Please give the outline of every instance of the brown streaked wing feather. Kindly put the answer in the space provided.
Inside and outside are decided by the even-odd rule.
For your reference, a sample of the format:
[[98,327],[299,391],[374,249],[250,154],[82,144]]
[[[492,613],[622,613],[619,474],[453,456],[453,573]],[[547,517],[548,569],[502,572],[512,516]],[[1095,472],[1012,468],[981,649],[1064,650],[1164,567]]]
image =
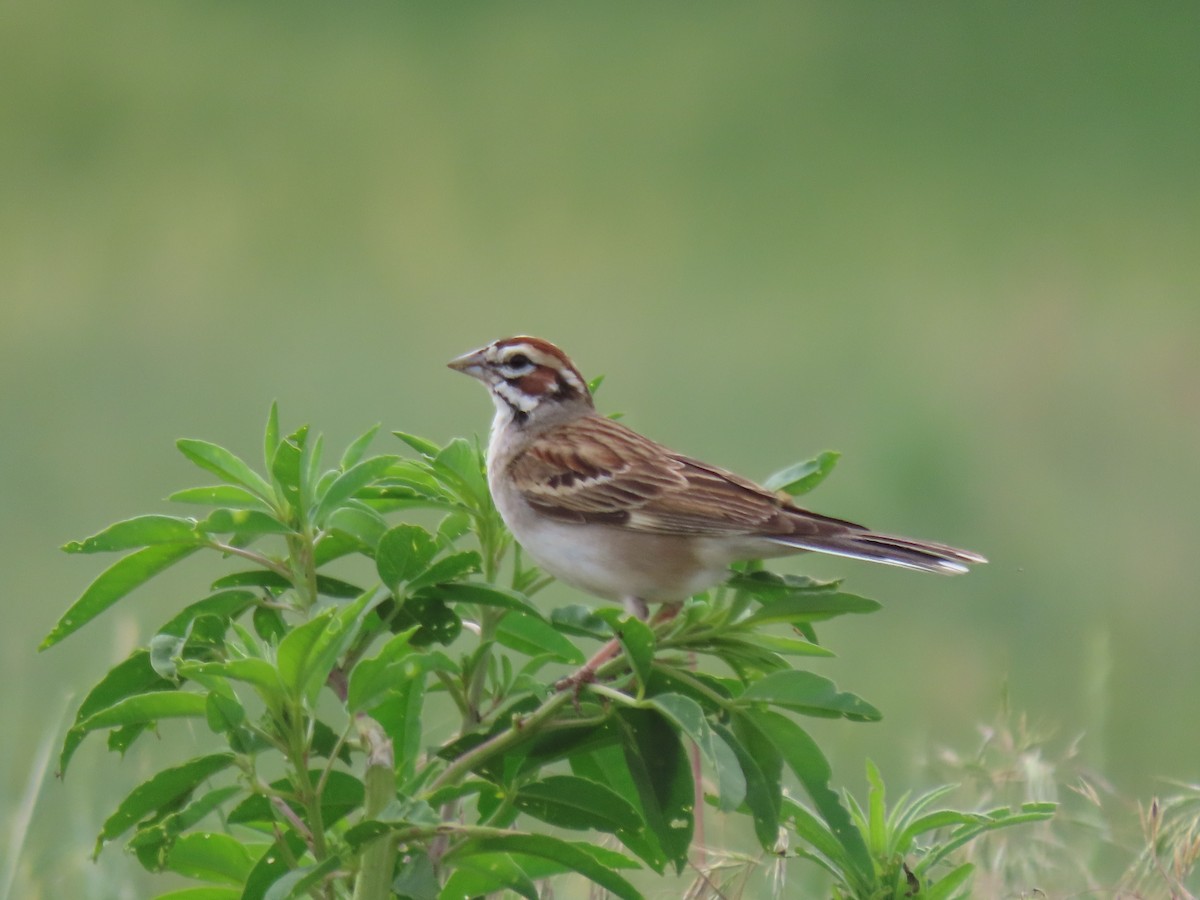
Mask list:
[[[526,500],[541,513],[563,521],[614,524],[649,533],[690,535],[789,534],[808,530],[796,520],[797,509],[783,506],[775,494],[730,472],[675,453],[612,420],[590,416],[554,428],[535,441],[510,464],[509,472]],[[814,531],[834,525],[843,527],[849,523],[818,518],[812,525]]]

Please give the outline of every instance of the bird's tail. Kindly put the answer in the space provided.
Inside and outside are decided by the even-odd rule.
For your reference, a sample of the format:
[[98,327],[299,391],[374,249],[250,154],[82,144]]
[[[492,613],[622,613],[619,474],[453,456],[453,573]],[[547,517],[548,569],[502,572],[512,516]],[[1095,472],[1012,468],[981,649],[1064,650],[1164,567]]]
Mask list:
[[986,558],[979,554],[939,543],[879,533],[855,526],[816,534],[771,536],[773,542],[799,549],[882,563],[915,570],[945,574],[967,573],[969,564],[987,563]]

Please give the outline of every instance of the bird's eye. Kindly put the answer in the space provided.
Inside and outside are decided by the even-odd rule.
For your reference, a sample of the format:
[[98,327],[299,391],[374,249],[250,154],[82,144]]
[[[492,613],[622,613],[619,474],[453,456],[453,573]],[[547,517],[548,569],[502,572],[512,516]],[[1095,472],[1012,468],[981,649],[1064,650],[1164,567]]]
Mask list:
[[509,358],[507,361],[508,367],[515,369],[523,369],[532,365],[528,357],[523,354],[518,353]]

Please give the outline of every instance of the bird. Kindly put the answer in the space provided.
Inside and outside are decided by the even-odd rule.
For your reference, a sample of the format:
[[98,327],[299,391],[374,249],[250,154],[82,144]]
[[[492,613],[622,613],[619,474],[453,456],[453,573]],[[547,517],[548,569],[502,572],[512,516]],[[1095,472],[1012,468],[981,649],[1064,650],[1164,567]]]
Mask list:
[[480,380],[489,390],[496,408],[486,458],[488,484],[499,514],[522,548],[546,573],[588,594],[622,604],[627,612],[645,621],[651,603],[677,608],[683,601],[728,579],[731,563],[811,552],[824,553],[939,574],[960,574],[987,560],[977,553],[944,544],[872,531],[864,526],[800,508],[786,492],[770,490],[729,470],[683,455],[596,411],[589,386],[569,357],[551,342],[527,335],[503,338],[448,362],[449,367]]

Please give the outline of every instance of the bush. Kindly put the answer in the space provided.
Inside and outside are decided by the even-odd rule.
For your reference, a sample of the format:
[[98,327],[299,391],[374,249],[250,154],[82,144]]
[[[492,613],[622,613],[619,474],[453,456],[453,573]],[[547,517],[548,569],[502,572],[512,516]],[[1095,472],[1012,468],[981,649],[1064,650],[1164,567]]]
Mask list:
[[[212,734],[212,747],[191,759],[169,762],[126,797],[102,825],[95,851],[120,837],[146,869],[180,873],[206,885],[161,895],[178,900],[233,898],[465,898],[505,890],[536,899],[539,880],[574,871],[621,899],[643,896],[628,877],[637,869],[680,873],[688,863],[702,802],[745,820],[766,853],[813,859],[832,874],[838,897],[952,896],[968,881],[971,867],[947,863],[949,851],[985,830],[1051,815],[1049,803],[983,815],[929,810],[932,793],[886,817],[878,772],[863,809],[832,790],[829,763],[795,716],[876,721],[878,709],[794,663],[832,655],[816,641],[815,624],[837,615],[869,613],[879,605],[824,582],[741,566],[724,588],[690,599],[677,616],[642,622],[611,608],[564,607],[547,614],[530,600],[550,580],[522,559],[490,501],[479,448],[459,438],[442,447],[411,435],[396,434],[417,457],[365,456],[376,428],[350,444],[334,468],[324,468],[321,440],[305,426],[282,438],[273,406],[265,434],[265,477],[219,445],[179,440],[179,451],[221,483],[179,491],[170,500],[212,508],[204,518],[149,515],[128,519],[64,548],[68,553],[130,552],[96,578],[41,644],[56,645],[157,574],[202,550],[239,564],[157,629],[147,645],[110,670],[83,700],[61,751],[62,773],[87,734],[106,730],[109,748],[121,752],[166,719],[199,719]],[[798,494],[817,486],[837,457],[825,455],[780,474],[772,486]],[[618,648],[589,681],[561,679],[585,663],[584,646],[612,641]],[[454,710],[456,734],[435,740],[432,710]],[[366,559],[373,585],[329,571]],[[430,527],[385,518],[408,510],[434,510]],[[805,788],[810,807],[792,801],[784,790],[785,770]],[[612,836],[610,847],[568,837],[589,830]],[[937,829],[946,839],[920,847],[916,838]],[[721,675],[695,664],[698,657],[719,660]]]

